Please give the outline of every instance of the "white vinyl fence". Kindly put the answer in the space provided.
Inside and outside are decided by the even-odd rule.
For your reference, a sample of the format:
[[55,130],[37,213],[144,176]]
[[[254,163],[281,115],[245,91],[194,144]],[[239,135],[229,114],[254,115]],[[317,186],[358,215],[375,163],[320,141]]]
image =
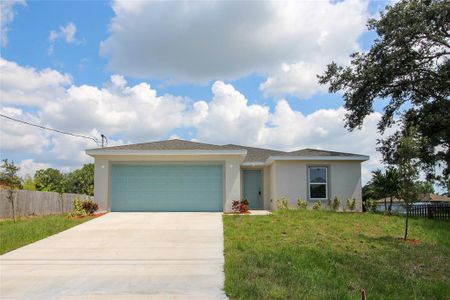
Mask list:
[[[73,205],[72,201],[76,198],[93,200],[94,198],[90,196],[79,194],[72,194],[64,193],[61,197],[58,193],[54,192],[26,191],[24,190],[19,190],[15,192],[15,210],[16,216],[43,215],[63,213],[71,212]],[[10,201],[7,198],[8,190],[0,190],[0,218],[12,218],[12,209]]]

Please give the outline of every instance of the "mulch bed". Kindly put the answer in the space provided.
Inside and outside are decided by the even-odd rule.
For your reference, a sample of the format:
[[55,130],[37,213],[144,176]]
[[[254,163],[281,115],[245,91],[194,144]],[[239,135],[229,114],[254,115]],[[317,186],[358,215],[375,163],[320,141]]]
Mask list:
[[403,242],[408,243],[415,245],[417,245],[421,243],[420,240],[413,239],[409,239],[405,240],[402,238],[396,238],[399,240]]
[[94,219],[95,218],[100,217],[108,213],[106,212],[102,212],[104,213],[97,213],[93,214]]
[[251,212],[249,211],[245,212],[235,212],[223,213],[226,215],[240,215],[251,214]]
[[[106,212],[102,212],[104,213],[95,213],[92,215],[88,217],[92,217],[95,218],[100,217],[108,213]],[[69,214],[68,218],[75,219],[81,219],[89,216],[70,216]]]

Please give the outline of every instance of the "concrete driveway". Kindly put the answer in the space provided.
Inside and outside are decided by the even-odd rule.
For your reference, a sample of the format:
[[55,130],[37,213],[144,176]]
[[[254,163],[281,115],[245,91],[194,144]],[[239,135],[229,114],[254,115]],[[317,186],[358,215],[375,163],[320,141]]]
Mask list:
[[2,299],[186,299],[226,299],[223,289],[224,276],[223,271],[223,227],[221,213],[110,213],[53,236],[0,256],[0,295]]

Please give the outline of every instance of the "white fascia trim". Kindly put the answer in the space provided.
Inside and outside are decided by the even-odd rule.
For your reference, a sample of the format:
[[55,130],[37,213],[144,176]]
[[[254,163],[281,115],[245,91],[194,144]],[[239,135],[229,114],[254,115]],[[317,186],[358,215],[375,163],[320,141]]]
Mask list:
[[255,167],[266,166],[266,163],[264,162],[245,162],[241,164],[241,166],[248,167]]
[[147,155],[166,156],[189,155],[195,156],[196,155],[235,155],[244,156],[247,154],[247,150],[118,150],[96,149],[91,149],[85,151],[87,155],[94,156],[116,155],[123,156]]
[[366,161],[370,159],[370,157],[368,156],[361,155],[359,156],[272,156],[267,159],[267,163],[269,164],[273,162],[274,161]]

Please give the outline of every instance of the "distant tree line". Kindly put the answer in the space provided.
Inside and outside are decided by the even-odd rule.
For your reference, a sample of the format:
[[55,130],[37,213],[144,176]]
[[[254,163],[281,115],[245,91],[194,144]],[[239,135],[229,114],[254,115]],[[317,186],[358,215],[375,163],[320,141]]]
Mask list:
[[22,189],[63,193],[71,193],[93,195],[94,187],[94,164],[84,164],[81,168],[65,173],[57,169],[51,168],[37,170],[33,176],[27,175],[22,181]]

